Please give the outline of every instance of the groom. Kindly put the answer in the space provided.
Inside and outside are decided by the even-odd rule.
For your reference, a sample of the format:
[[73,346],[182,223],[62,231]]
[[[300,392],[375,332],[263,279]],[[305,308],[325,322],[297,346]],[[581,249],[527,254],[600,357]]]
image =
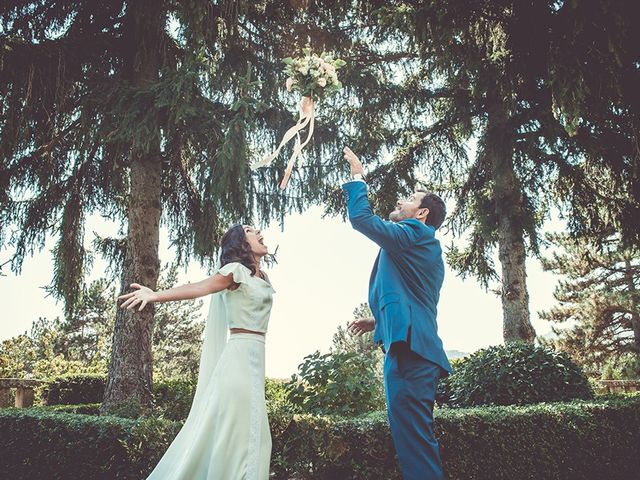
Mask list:
[[389,215],[390,221],[386,221],[373,214],[367,198],[367,186],[363,179],[363,167],[358,158],[349,148],[344,148],[344,157],[350,164],[352,181],[343,184],[349,219],[354,229],[362,233],[381,247],[370,277],[369,290],[369,304],[374,317],[356,320],[349,327],[351,332],[358,335],[374,329],[374,341],[382,345],[385,352],[384,379],[390,428],[404,480],[439,480],[444,478],[437,441],[433,431],[433,409],[438,379],[450,372],[451,368],[437,333],[436,309],[444,274],[444,266],[440,244],[434,234],[445,218],[445,203],[434,194],[418,190],[406,200],[398,200],[396,209]]

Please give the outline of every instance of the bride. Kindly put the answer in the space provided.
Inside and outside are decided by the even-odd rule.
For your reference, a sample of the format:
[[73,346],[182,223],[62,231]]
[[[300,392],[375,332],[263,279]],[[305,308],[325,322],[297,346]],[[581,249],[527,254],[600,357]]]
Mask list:
[[130,286],[136,291],[117,297],[125,300],[120,307],[143,309],[148,303],[186,300],[213,294],[205,331],[196,390],[190,412],[182,428],[148,479],[197,480],[266,480],[269,476],[271,441],[264,394],[264,353],[265,339],[274,291],[267,276],[261,269],[261,260],[268,253],[260,231],[249,226],[237,225],[227,231],[221,241],[221,268],[212,276],[199,282],[156,292],[144,286],[135,283]]

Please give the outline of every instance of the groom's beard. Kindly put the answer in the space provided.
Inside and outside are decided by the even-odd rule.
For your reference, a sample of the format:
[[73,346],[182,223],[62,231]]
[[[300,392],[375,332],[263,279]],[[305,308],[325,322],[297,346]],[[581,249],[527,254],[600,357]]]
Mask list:
[[402,219],[400,211],[394,210],[389,215],[389,220],[395,223],[400,222],[398,221],[404,220]]

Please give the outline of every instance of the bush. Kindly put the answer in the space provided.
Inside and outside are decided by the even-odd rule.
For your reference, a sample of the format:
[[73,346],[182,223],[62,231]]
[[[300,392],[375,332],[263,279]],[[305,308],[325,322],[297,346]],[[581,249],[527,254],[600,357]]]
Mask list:
[[346,352],[322,354],[317,351],[310,355],[306,356],[299,368],[299,374],[294,376],[286,385],[289,401],[301,411],[312,414],[327,415],[333,414],[344,415],[356,415],[362,412],[376,410],[384,407],[383,388],[376,373],[375,364],[364,361],[358,352]]
[[44,478],[51,479],[80,480],[109,478],[114,479],[132,479],[143,478],[138,467],[131,462],[127,452],[119,440],[128,438],[128,432],[133,426],[131,421],[113,417],[101,417],[50,412],[34,409],[2,409],[0,413],[0,429],[3,433],[0,437],[0,469],[3,478],[19,479]]
[[[590,479],[631,480],[640,470],[640,394],[612,397],[608,400],[501,407],[480,407],[469,409],[436,409],[435,428],[440,442],[443,461],[448,480],[525,480]],[[2,409],[0,413],[0,452],[0,470],[5,478],[20,479],[40,478],[55,479],[142,479],[153,468],[181,427],[181,423],[154,418],[136,420],[45,412],[35,409]],[[323,480],[400,479],[385,413],[378,412],[355,418],[325,417],[289,415],[289,423],[281,433],[273,432],[272,470],[276,479]]]
[[455,407],[467,407],[483,405],[522,405],[543,402],[568,401],[575,399],[593,399],[593,391],[587,378],[582,371],[566,354],[526,343],[511,343],[506,345],[479,350],[464,360],[446,382],[441,391],[440,401]]
[[[106,378],[99,375],[70,375],[53,378],[47,381],[41,388],[44,406],[67,405],[72,407],[68,409],[60,408],[52,409],[48,411],[67,411],[71,413],[84,413],[97,414],[94,406],[84,409],[80,405],[89,404],[100,404],[103,398]],[[197,382],[196,378],[188,379],[164,379],[153,382],[153,400],[155,414],[166,419],[178,421],[186,419],[192,404]],[[293,408],[288,403],[284,381],[266,379],[266,395],[269,411],[274,412]],[[137,418],[141,409],[138,405],[124,405],[118,415],[125,418]]]
[[155,382],[153,386],[153,399],[155,410],[158,414],[167,419],[174,420],[183,420],[187,417],[192,404],[197,382],[196,378],[190,379],[167,379]]
[[100,410],[101,403],[93,403],[91,404],[67,405],[54,405],[50,406],[34,407],[34,410],[39,410],[47,412],[66,413],[78,414],[93,415],[100,415],[99,409]]
[[106,376],[98,374],[81,374],[77,375],[65,375],[49,379],[40,387],[42,390],[42,400],[45,405],[71,405],[95,403],[101,403],[103,398],[106,384]]
[[[453,375],[448,375],[448,376],[441,378],[438,383],[436,394],[436,403],[440,406],[451,405],[453,392],[451,386],[451,379]],[[468,357],[451,359],[450,358],[450,363],[454,374],[461,368],[464,362]]]

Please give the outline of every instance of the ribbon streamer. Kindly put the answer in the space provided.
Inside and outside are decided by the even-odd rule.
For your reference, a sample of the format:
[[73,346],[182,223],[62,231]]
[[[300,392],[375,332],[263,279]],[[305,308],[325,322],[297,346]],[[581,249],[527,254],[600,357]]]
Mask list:
[[[284,135],[282,140],[276,150],[259,161],[251,165],[252,170],[268,165],[277,158],[283,147],[292,139],[296,138],[293,152],[286,167],[284,176],[280,184],[280,189],[285,190],[297,160],[302,157],[301,153],[304,148],[309,142],[313,134],[314,129],[315,111],[315,105],[313,99],[309,97],[303,97],[300,104],[300,113],[299,118],[295,126],[291,127]],[[306,140],[302,143],[300,141],[300,131],[307,127],[309,125],[309,129]]]

